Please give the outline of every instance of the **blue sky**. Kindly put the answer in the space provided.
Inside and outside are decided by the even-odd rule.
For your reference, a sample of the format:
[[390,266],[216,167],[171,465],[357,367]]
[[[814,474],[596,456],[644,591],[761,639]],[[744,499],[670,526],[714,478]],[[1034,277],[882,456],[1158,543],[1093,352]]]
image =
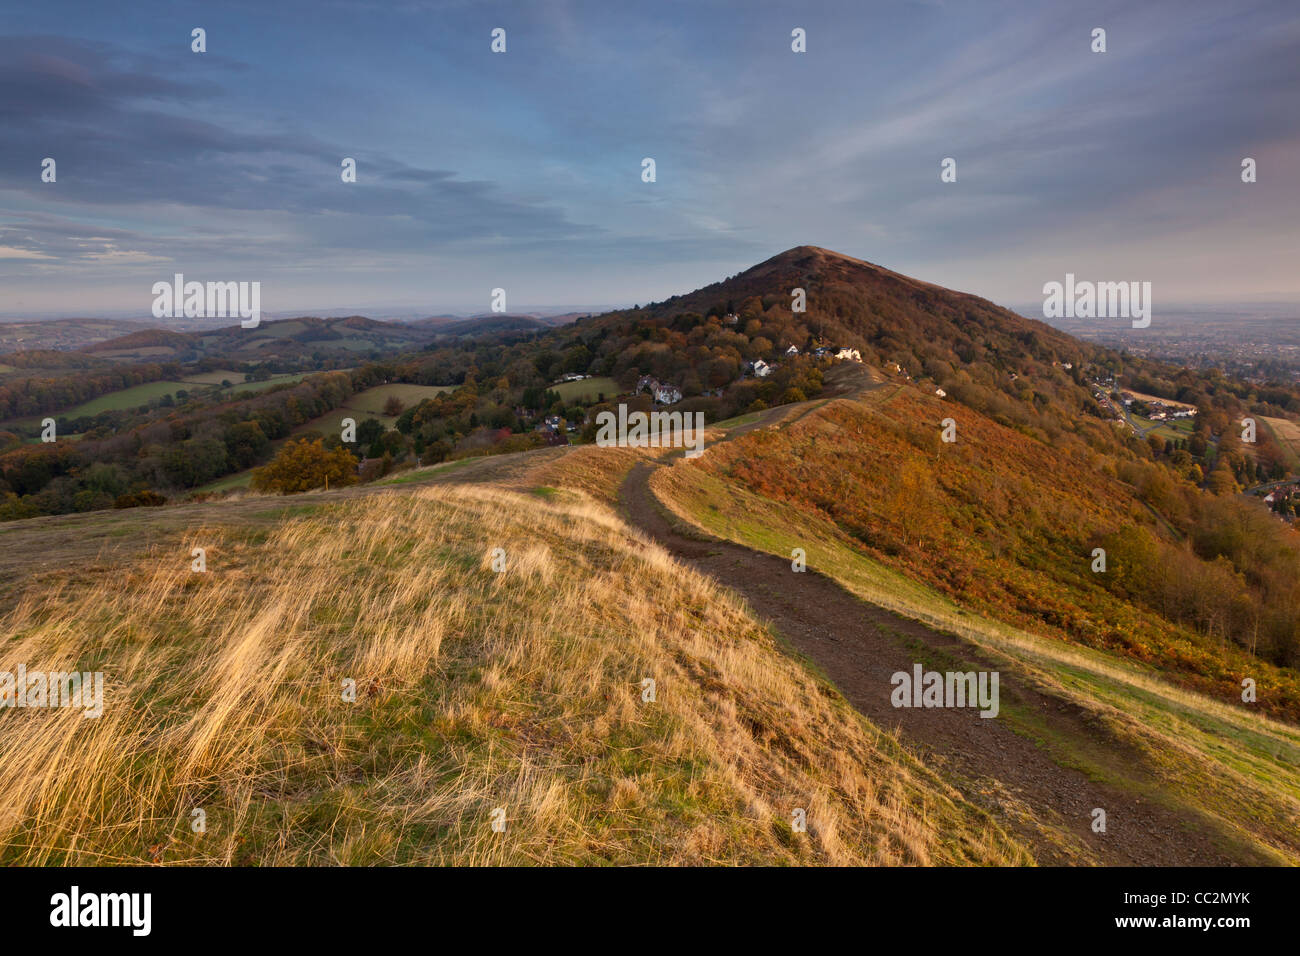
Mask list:
[[[492,287],[506,288],[509,308],[638,303],[692,290],[798,244],[818,244],[1009,305],[1041,301],[1042,284],[1071,272],[1084,279],[1151,281],[1159,304],[1300,299],[1300,3],[852,2],[557,2],[67,3],[9,4],[0,40],[0,313],[149,313],[152,283],[182,272],[196,280],[261,280],[263,307],[272,312],[338,308],[484,312]],[[358,183],[340,182],[342,157],[357,159]],[[1259,182],[1240,182],[1244,156],[1258,160]],[[942,158],[957,159],[957,183],[939,181]],[[1092,28],[1107,29],[1107,53],[1090,52]],[[191,53],[191,28],[207,30],[207,53]],[[507,30],[507,53],[490,52],[492,28]],[[56,158],[58,182],[41,183],[41,160]],[[790,51],[792,28],[807,30],[807,53]],[[656,159],[657,182],[641,182],[642,158]]]

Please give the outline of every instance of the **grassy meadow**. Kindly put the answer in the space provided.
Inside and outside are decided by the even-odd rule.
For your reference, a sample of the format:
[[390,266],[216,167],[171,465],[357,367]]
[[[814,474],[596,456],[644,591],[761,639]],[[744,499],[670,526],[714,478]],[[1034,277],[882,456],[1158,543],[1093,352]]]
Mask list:
[[[889,736],[859,717],[832,688],[787,654],[735,599],[634,534],[602,504],[563,488],[542,496],[482,487],[417,485],[331,499],[315,495],[284,505],[271,498],[185,508],[191,520],[158,527],[145,551],[85,552],[78,574],[49,577],[7,595],[1,668],[81,669],[107,675],[103,716],[92,721],[71,710],[11,711],[0,725],[0,857],[7,864],[209,864],[778,863],[1028,863],[1026,851]],[[64,547],[94,538],[95,516],[80,516]],[[795,808],[807,809],[810,830],[796,834],[789,825]],[[206,547],[207,572],[190,571],[194,547]],[[496,809],[504,810],[505,834],[491,829]],[[655,680],[655,700],[641,699],[646,678]],[[196,808],[206,813],[206,832],[192,827]],[[505,553],[505,572],[492,569],[497,547]],[[346,679],[355,682],[355,702],[342,697]]]

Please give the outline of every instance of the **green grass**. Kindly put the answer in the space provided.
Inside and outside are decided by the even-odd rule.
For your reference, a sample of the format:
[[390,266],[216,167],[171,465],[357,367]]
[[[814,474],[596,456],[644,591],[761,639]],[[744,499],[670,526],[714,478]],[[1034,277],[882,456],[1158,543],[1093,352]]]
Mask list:
[[91,400],[57,416],[73,418],[89,415],[95,415],[105,411],[128,409],[147,404],[150,400],[174,394],[178,391],[193,389],[188,383],[175,381],[159,381],[145,384],[107,394]]
[[427,386],[395,383],[367,389],[354,395],[341,407],[333,410],[294,429],[293,434],[300,435],[310,431],[317,431],[324,435],[341,434],[343,418],[352,418],[358,424],[369,418],[378,419],[386,429],[393,428],[398,416],[387,416],[383,414],[384,403],[393,395],[403,402],[404,410],[450,390],[452,386]]
[[246,470],[229,475],[199,487],[192,489],[191,495],[220,492],[249,487],[254,469],[246,469]]
[[68,409],[44,415],[15,419],[2,424],[11,425],[36,425],[45,417],[73,419],[84,416],[93,416],[105,411],[132,409],[148,404],[152,399],[174,394],[178,391],[196,391],[195,384],[181,381],[158,381],[111,392]]
[[346,405],[350,408],[380,416],[386,401],[392,397],[397,397],[408,408],[444,393],[452,390],[453,386],[433,386],[395,383],[373,387],[351,397]]
[[1193,433],[1194,427],[1192,420],[1179,420],[1172,422],[1156,422],[1135,414],[1132,418],[1144,429],[1154,427],[1154,431],[1149,433],[1159,435],[1167,440],[1182,439],[1190,438]]
[[223,381],[228,381],[235,385],[243,382],[245,373],[227,369],[204,372],[200,372],[184,376],[183,381],[199,385],[221,385]]
[[303,380],[306,376],[314,373],[309,372],[275,375],[265,380],[256,382],[244,382],[239,380],[244,377],[240,374],[229,389],[218,389],[218,396],[222,399],[228,399],[242,392],[260,392],[278,385],[289,384],[294,384]]
[[622,392],[615,380],[607,377],[594,377],[578,381],[566,382],[549,386],[548,390],[557,392],[565,402],[576,402],[581,400],[596,401],[602,393],[607,401],[612,400]]

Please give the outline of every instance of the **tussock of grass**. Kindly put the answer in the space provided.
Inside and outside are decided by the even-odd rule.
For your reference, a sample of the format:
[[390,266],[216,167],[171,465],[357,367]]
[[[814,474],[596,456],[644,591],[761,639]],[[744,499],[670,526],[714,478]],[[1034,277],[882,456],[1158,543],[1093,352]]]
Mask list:
[[[1021,863],[1029,859],[1006,835],[781,649],[735,600],[630,532],[610,511],[586,499],[441,485],[342,501],[250,528],[211,529],[160,546],[154,556],[88,571],[78,591],[25,593],[3,624],[0,668],[101,670],[107,682],[103,717],[87,720],[71,709],[0,713],[0,860],[9,864],[750,863]],[[208,574],[190,573],[189,548],[207,547]],[[809,833],[796,835],[789,825],[794,807],[808,811]],[[206,811],[207,832],[192,832],[191,811]],[[654,703],[641,701],[643,678],[657,682]],[[506,832],[492,832],[491,813],[504,807]],[[495,547],[506,551],[506,572],[491,571]],[[344,679],[355,681],[356,703],[341,699]]]

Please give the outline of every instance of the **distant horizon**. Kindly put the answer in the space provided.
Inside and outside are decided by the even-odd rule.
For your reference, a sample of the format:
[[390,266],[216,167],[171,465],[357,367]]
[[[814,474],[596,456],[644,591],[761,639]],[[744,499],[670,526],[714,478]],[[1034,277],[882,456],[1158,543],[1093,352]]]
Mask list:
[[[15,6],[0,29],[0,288],[6,313],[47,316],[147,315],[152,283],[178,272],[206,281],[259,281],[268,312],[303,312],[330,303],[472,314],[489,309],[490,290],[504,287],[513,303],[643,303],[704,286],[798,244],[813,243],[998,303],[1035,301],[1043,285],[1070,272],[1098,281],[1151,281],[1159,304],[1300,299],[1294,253],[1300,198],[1300,112],[1294,109],[1295,64],[1300,61],[1300,9],[1279,0],[1224,7],[1209,0],[995,5],[831,1],[790,10],[712,0],[667,0],[650,8],[577,0],[492,9],[450,0],[393,5],[230,2],[220,7],[142,0],[123,9],[77,1]],[[1096,28],[1106,30],[1105,51],[1094,49]]]
[[[309,307],[263,310],[263,321],[280,321],[301,318],[338,318],[357,316],[378,321],[407,321],[434,318],[467,319],[495,314],[488,309],[421,308],[396,304],[380,304],[368,306],[351,306]],[[112,310],[96,311],[56,311],[43,312],[0,311],[0,323],[10,323],[76,320],[132,321],[164,327],[174,320],[155,318],[146,311]],[[1196,313],[1254,312],[1273,309],[1296,310],[1300,319],[1300,299],[1262,298],[1257,301],[1204,301],[1157,304],[1158,311],[1168,317],[1183,317]],[[505,314],[551,317],[570,314],[599,314],[634,309],[668,298],[603,305],[550,305],[528,304],[510,308]],[[1038,319],[1052,326],[1053,321],[1043,317],[1041,303],[1006,304],[990,300],[995,305],[1024,317]],[[215,325],[233,324],[227,319],[206,320]],[[1110,320],[1100,318],[1095,320],[1100,326]]]
[[[262,313],[267,321],[309,317],[334,318],[356,315],[379,320],[388,319],[402,321],[438,317],[463,319],[493,314],[492,308],[450,303],[429,306],[416,302],[372,302],[367,304],[295,305],[276,307],[268,295]],[[575,313],[601,313],[631,309],[689,294],[741,273],[795,247],[791,246],[695,286],[679,287],[654,297],[628,298],[621,301],[597,303],[537,303],[509,304],[505,314],[551,316]],[[1167,302],[1158,297],[1161,290],[1157,289],[1156,309],[1167,314],[1183,314],[1204,311],[1254,311],[1273,308],[1300,309],[1300,292],[1292,296],[1279,292],[1250,293],[1242,296]],[[155,318],[146,307],[142,309],[63,310],[55,309],[38,311],[0,310],[0,322],[49,321],[69,319],[137,321],[165,326],[168,320]],[[1042,301],[1003,302],[980,295],[997,306],[1020,315],[1053,323],[1042,315]],[[863,260],[912,278],[940,285],[927,276],[907,273],[884,262]],[[975,290],[943,286],[956,293],[979,295]],[[843,250],[830,249],[844,255],[853,255]]]
[[[357,316],[378,321],[408,321],[432,318],[469,319],[495,314],[489,310],[465,311],[407,308],[394,305],[263,310],[262,322],[309,318],[339,318]],[[60,321],[131,321],[163,327],[173,320],[125,310],[94,312],[0,312],[0,323]],[[1183,317],[1200,313],[1251,312],[1274,309],[1297,310],[1296,318],[1300,318],[1300,300],[1263,299],[1256,302],[1210,302],[1169,303],[1158,307],[1166,317]],[[570,314],[595,315],[628,310],[664,299],[634,303],[587,306],[526,305],[509,309],[505,314],[551,317]],[[1043,317],[1041,305],[1026,304],[1012,305],[994,302],[996,306],[1027,318],[1034,318],[1058,328],[1053,321]],[[234,324],[228,319],[206,320],[215,326]],[[1096,321],[1100,327],[1110,320],[1099,317]]]

